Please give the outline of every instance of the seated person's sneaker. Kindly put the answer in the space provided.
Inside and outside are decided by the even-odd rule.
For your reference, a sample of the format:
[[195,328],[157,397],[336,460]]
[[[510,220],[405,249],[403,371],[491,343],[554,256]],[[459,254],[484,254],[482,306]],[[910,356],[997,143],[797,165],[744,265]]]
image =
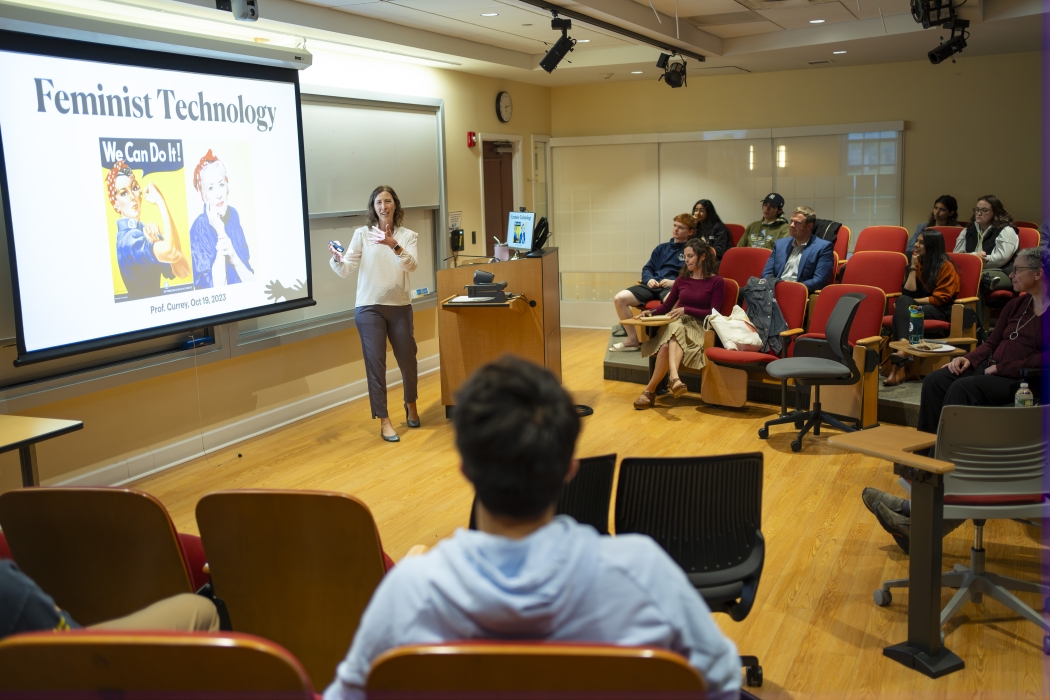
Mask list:
[[865,487],[862,492],[862,501],[867,508],[872,514],[876,514],[876,507],[878,503],[884,504],[890,511],[900,514],[904,514],[903,505],[906,499],[894,496],[873,487]]
[[880,524],[894,539],[905,554],[909,554],[910,540],[910,518],[898,513],[893,512],[883,503],[880,502],[876,504],[874,512],[877,519]]

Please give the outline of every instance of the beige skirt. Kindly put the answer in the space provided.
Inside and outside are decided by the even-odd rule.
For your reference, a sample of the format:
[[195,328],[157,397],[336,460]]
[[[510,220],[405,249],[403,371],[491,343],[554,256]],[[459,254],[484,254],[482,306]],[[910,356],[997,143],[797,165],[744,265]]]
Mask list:
[[683,351],[683,365],[694,370],[701,370],[706,362],[704,351],[704,332],[702,320],[688,315],[683,316],[667,325],[650,328],[656,331],[656,335],[640,345],[641,357],[649,357],[656,354],[662,346],[673,337]]

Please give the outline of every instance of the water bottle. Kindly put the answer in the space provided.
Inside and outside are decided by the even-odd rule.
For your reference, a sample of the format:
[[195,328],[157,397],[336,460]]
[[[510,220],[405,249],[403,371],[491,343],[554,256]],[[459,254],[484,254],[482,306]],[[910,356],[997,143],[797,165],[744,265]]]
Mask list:
[[1022,382],[1018,390],[1015,395],[1015,399],[1014,403],[1015,407],[1029,407],[1034,405],[1034,396],[1032,391],[1030,390],[1027,382]]
[[922,342],[924,333],[924,314],[921,306],[915,305],[909,306],[909,344],[916,345]]

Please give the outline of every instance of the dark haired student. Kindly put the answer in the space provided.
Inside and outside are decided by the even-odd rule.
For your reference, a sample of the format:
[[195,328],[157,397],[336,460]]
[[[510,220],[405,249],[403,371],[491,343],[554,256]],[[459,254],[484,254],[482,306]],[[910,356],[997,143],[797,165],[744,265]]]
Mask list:
[[[960,279],[954,263],[947,255],[942,234],[934,229],[928,229],[920,233],[914,246],[907,277],[903,285],[901,296],[897,298],[893,319],[891,340],[909,339],[910,315],[910,305],[921,306],[924,319],[950,321],[952,305],[960,290]],[[884,386],[896,386],[906,379],[909,374],[908,364],[914,359],[901,351],[896,351],[891,357],[893,367],[884,382]]]
[[677,564],[649,537],[638,535],[600,536],[594,529],[553,513],[560,489],[579,469],[573,454],[580,425],[571,398],[548,371],[517,358],[506,357],[479,369],[457,394],[454,427],[463,473],[476,489],[476,530],[461,529],[427,553],[401,561],[380,583],[361,620],[346,660],[338,665],[335,679],[325,692],[325,699],[362,698],[371,665],[382,652],[397,646],[477,639],[583,642],[662,647],[681,654],[705,678],[709,698],[736,698],[742,678],[736,649],[715,624],[706,605]]
[[907,242],[905,254],[910,258],[919,235],[928,228],[947,227],[953,227],[960,226],[957,219],[958,213],[958,204],[956,199],[949,195],[942,195],[936,199],[929,217],[927,221],[919,224]]
[[720,261],[726,250],[730,246],[731,238],[728,230],[718,214],[712,201],[707,199],[700,199],[694,204],[693,216],[696,221],[696,236],[703,239],[715,250],[716,260]]
[[381,438],[389,443],[401,440],[387,412],[386,367],[388,339],[402,376],[406,421],[409,427],[416,428],[420,426],[416,405],[417,393],[417,364],[409,274],[417,268],[417,233],[402,226],[404,215],[399,198],[390,186],[380,185],[370,196],[367,209],[367,225],[356,229],[349,245],[342,253],[336,248],[338,240],[329,245],[332,269],[344,279],[360,266],[356,295],[355,323],[360,337],[366,372],[372,416],[381,420]]

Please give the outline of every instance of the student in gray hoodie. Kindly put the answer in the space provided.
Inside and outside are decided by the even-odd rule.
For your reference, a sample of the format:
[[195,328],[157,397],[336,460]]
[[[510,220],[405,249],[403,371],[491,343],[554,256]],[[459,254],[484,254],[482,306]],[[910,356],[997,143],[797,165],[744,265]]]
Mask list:
[[742,679],[737,648],[718,629],[706,604],[679,567],[652,539],[641,535],[600,536],[594,529],[553,513],[560,488],[575,475],[579,465],[573,454],[580,424],[571,399],[549,371],[509,356],[482,368],[458,392],[453,421],[464,475],[475,485],[477,531],[462,529],[424,555],[404,559],[385,576],[366,609],[349,651],[324,695],[325,700],[362,698],[371,665],[382,652],[397,646],[480,639],[586,642],[661,647],[681,654],[705,678],[710,698],[737,698]]

